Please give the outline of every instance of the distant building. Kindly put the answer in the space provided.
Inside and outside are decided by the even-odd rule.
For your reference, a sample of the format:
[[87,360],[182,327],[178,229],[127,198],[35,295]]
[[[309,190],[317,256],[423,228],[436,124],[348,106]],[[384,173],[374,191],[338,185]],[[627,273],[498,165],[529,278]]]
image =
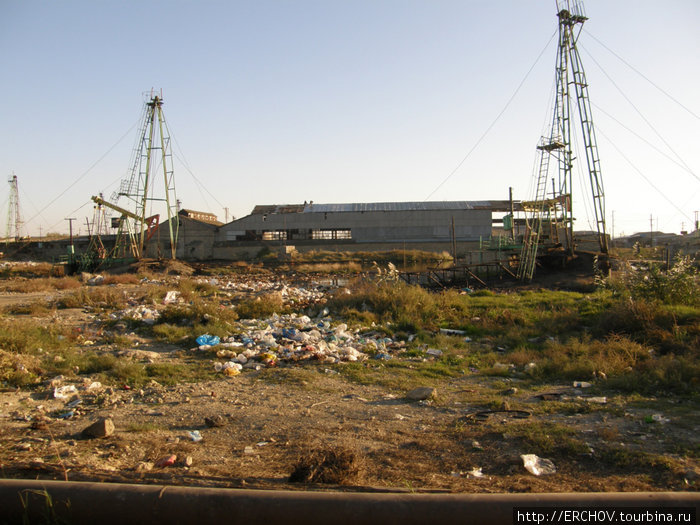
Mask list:
[[218,220],[216,215],[208,212],[204,212],[187,209],[181,209],[178,213],[181,217],[185,217],[196,220],[216,225],[219,226],[224,224]]

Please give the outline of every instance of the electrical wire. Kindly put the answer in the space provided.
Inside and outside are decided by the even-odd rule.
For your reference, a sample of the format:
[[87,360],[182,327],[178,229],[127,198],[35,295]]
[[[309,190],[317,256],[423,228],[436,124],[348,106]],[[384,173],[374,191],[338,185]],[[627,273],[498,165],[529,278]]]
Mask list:
[[597,105],[591,102],[591,103],[596,109],[604,114],[626,130],[648,145],[650,147],[684,170],[700,182],[700,177],[686,166],[666,153],[620,121]]
[[549,46],[554,37],[558,34],[556,30],[552,35],[549,40],[535,60],[505,105],[496,117],[468,152],[450,173],[424,200],[426,201],[440,189],[461,167],[487,136],[506,111],[543,55]]
[[131,132],[138,123],[137,121],[96,161],[72,183],[56,197],[45,206],[36,214],[26,221],[27,224],[32,221],[43,212],[45,211],[57,201],[93,170],[96,166],[114,150]]
[[584,30],[588,36],[589,36],[629,68],[645,80],[651,85],[694,117],[700,120],[700,116],[695,113],[658,85],[620,56],[587,30]]
[[617,146],[610,138],[605,135],[598,126],[597,132],[610,143],[613,147],[632,168],[653,188],[670,204],[682,215],[690,220],[693,220],[655,185]]
[[584,49],[586,53],[623,97],[631,106],[642,119],[659,138],[687,169],[688,171],[692,171],[691,169],[673,148],[663,137],[653,125],[641,112],[610,76],[595,59],[593,56]]

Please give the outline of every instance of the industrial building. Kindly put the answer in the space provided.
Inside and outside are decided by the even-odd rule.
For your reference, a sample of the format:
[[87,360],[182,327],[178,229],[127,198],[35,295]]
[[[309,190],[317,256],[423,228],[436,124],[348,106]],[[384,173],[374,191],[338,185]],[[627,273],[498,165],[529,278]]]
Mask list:
[[211,258],[223,259],[252,258],[263,248],[279,246],[300,251],[327,249],[350,251],[373,251],[399,249],[417,249],[433,251],[452,251],[453,241],[464,249],[468,245],[475,246],[483,239],[490,238],[494,224],[493,212],[509,212],[513,204],[509,201],[442,201],[438,202],[400,202],[321,204],[310,202],[302,204],[256,206],[251,214],[219,227]]

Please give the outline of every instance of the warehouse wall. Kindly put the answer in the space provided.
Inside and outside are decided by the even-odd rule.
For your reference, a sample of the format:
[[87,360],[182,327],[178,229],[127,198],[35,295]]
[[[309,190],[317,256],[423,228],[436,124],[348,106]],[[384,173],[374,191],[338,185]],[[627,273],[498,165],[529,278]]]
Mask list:
[[491,234],[492,219],[490,210],[458,210],[371,211],[361,212],[350,212],[259,214],[247,216],[221,227],[220,241],[234,241],[248,231],[300,230],[349,229],[352,233],[352,239],[358,242],[383,241],[395,241],[424,242],[447,241],[451,240],[451,224],[454,217],[456,239],[464,241],[474,241],[482,237],[487,237]]

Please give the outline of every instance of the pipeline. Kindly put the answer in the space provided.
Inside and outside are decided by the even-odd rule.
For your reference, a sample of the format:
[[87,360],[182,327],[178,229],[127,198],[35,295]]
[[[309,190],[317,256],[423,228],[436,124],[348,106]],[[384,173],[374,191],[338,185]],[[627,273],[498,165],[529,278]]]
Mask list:
[[327,524],[340,525],[356,525],[372,523],[404,525],[438,523],[442,525],[472,523],[499,525],[513,524],[513,509],[517,507],[648,507],[652,508],[689,507],[700,511],[700,493],[685,492],[629,493],[499,494],[439,494],[276,491],[149,485],[0,479],[0,523],[97,523],[101,525],[150,524],[190,524],[303,525]]

